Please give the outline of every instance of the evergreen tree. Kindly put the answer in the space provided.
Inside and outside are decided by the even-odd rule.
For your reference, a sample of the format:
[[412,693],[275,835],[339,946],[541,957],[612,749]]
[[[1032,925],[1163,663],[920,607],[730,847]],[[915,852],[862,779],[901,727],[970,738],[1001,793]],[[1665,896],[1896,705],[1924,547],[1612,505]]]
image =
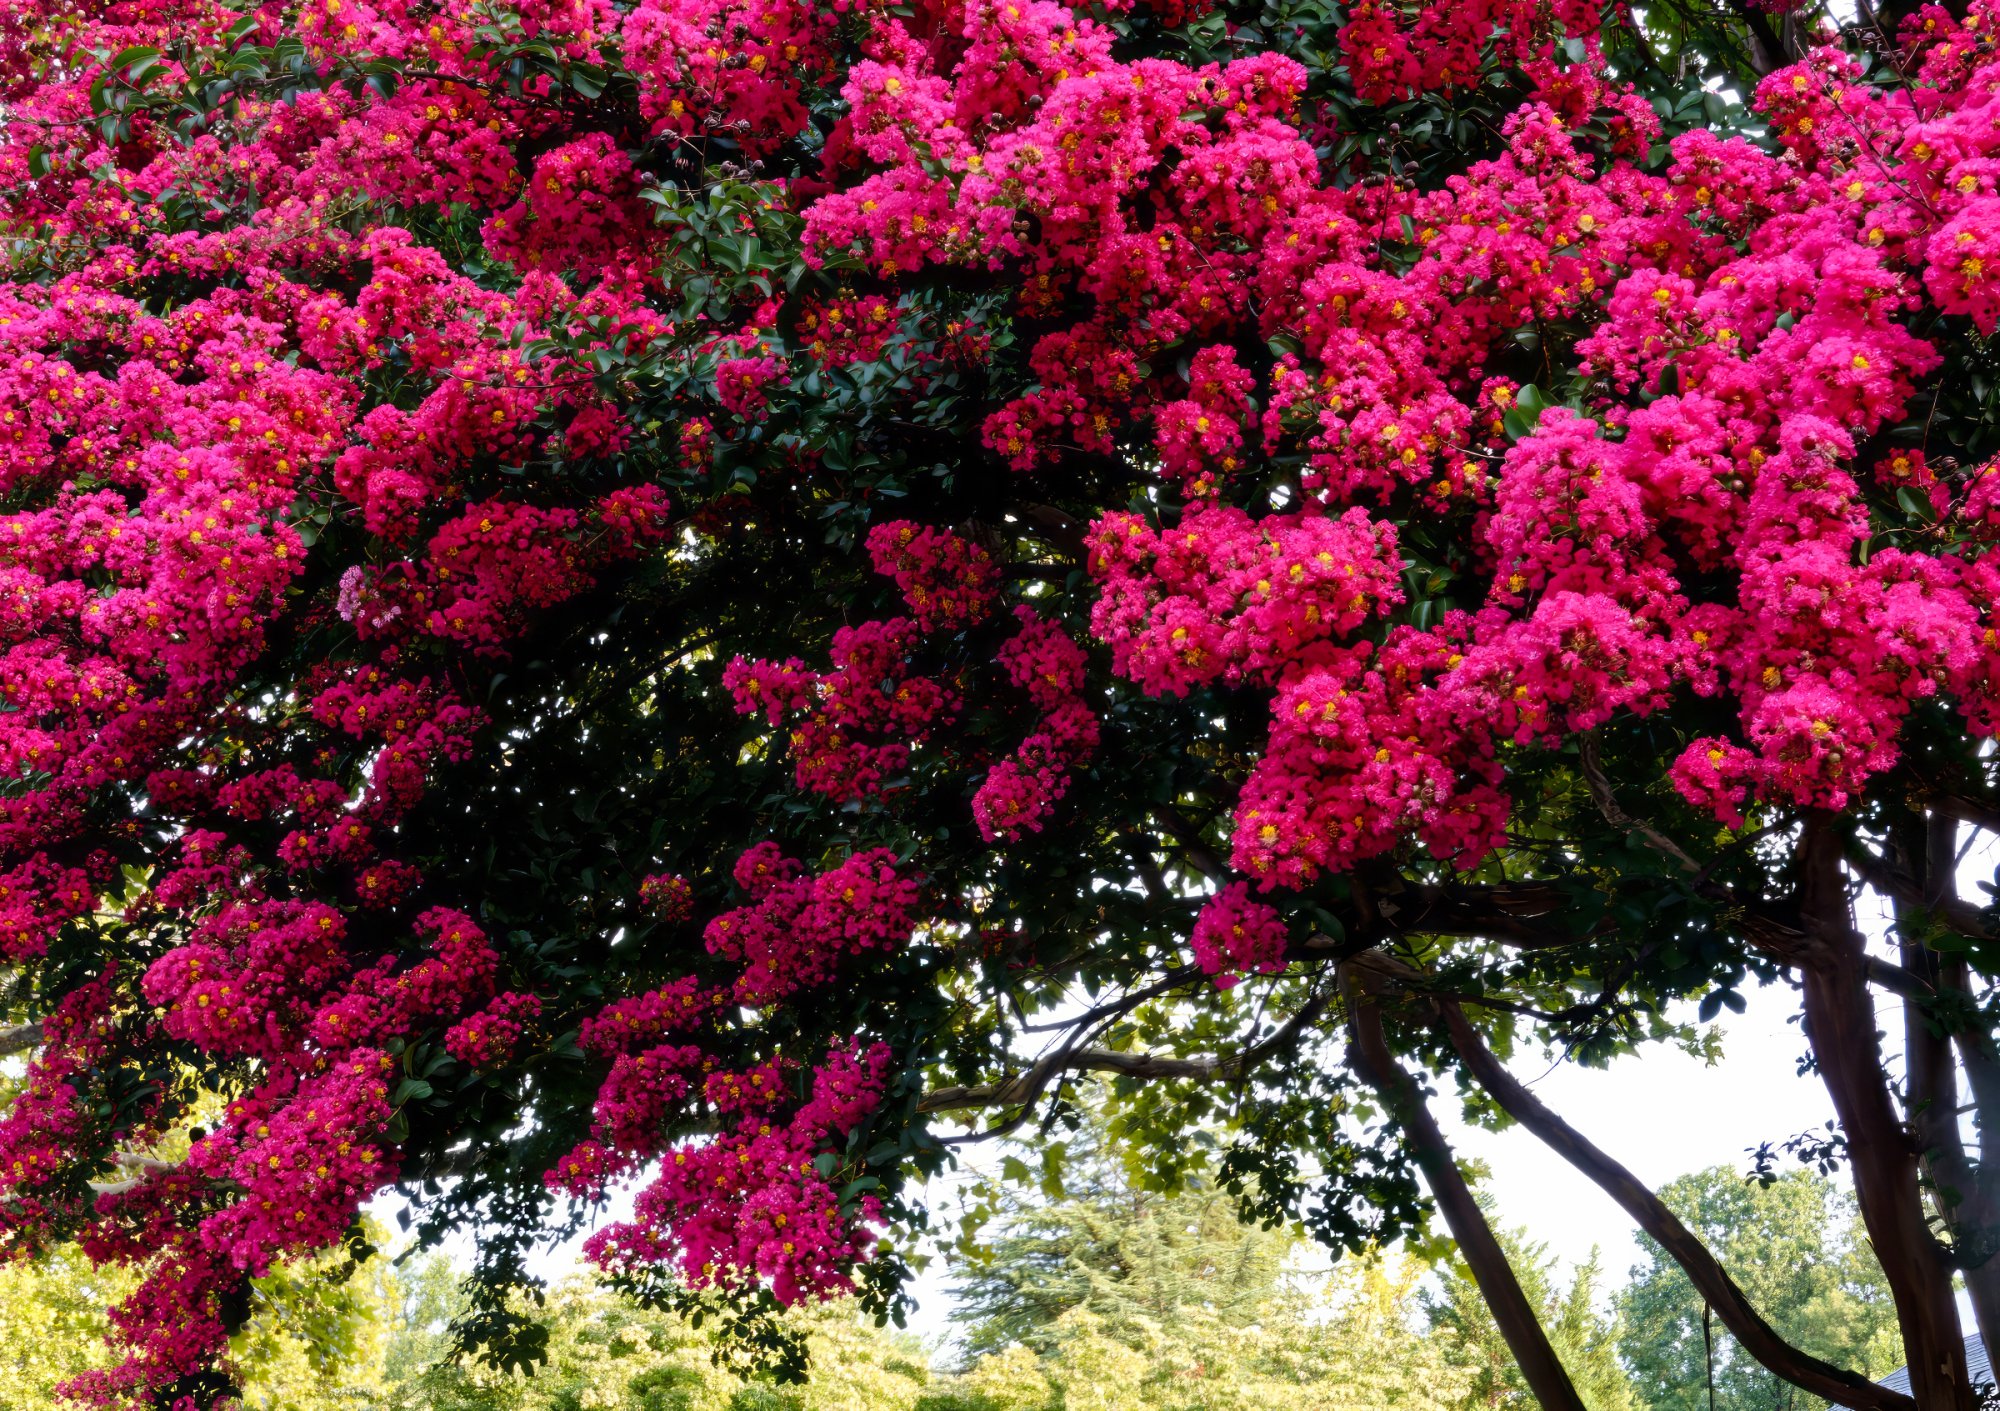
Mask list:
[[1292,1229],[1263,1230],[1238,1223],[1235,1200],[1205,1182],[1197,1149],[1168,1173],[1121,1144],[1092,1111],[1069,1142],[1039,1147],[1044,1164],[1039,1192],[1016,1171],[1005,1190],[996,1234],[958,1286],[958,1313],[971,1363],[928,1395],[918,1411],[1452,1411],[1469,1381],[1424,1331],[1417,1290],[1427,1266],[1403,1256],[1348,1257],[1320,1276],[1300,1269],[1303,1242]]
[[[1517,1229],[1496,1232],[1522,1287],[1547,1328],[1551,1342],[1590,1411],[1636,1411],[1633,1388],[1618,1358],[1620,1324],[1600,1309],[1602,1271],[1597,1251],[1571,1273],[1566,1286],[1560,1282],[1557,1262],[1542,1244],[1528,1242],[1524,1232]],[[1464,1262],[1454,1256],[1441,1267],[1441,1288],[1423,1299],[1442,1358],[1465,1375],[1468,1384],[1458,1408],[1514,1408],[1531,1411],[1537,1406]]]
[[1286,1261],[1300,1243],[1290,1230],[1265,1231],[1239,1223],[1235,1199],[1194,1179],[1173,1192],[1148,1191],[1110,1148],[1102,1132],[1087,1126],[1070,1148],[1056,1199],[1007,1191],[998,1233],[957,1286],[956,1295],[967,1329],[964,1346],[976,1356],[1021,1342],[1040,1354],[1055,1351],[1074,1324],[1064,1316],[1082,1312],[1110,1338],[1132,1340],[1143,1323],[1164,1324],[1197,1311],[1230,1328],[1252,1325],[1281,1293]]

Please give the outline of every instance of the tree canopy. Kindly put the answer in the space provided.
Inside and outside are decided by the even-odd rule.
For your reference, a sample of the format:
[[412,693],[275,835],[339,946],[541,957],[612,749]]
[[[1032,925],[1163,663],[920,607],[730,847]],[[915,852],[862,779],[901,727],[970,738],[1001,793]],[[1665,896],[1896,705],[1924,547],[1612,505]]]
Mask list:
[[[1219,1130],[1218,1180],[1251,1217],[1353,1251],[1450,1234],[1535,1398],[1554,1411],[1582,1398],[1432,1115],[1436,1092],[1533,1133],[1597,1180],[1683,1270],[1750,1358],[1838,1405],[1913,1404],[1788,1341],[1693,1228],[1508,1071],[1517,1050],[1609,1063],[1741,1003],[1746,985],[1792,983],[1840,1125],[1804,1153],[1849,1170],[1924,1408],[1972,1406],[1952,1281],[1962,1275],[1990,1344],[2000,1321],[2000,1064],[1993,1047],[1994,910],[1959,891],[1959,849],[2000,828],[1995,320],[2000,317],[1999,73],[1988,6],[1486,0],[1450,6],[1323,0],[6,0],[0,19],[0,960],[26,1078],[0,1122],[0,1235],[10,1255],[72,1246],[137,1280],[113,1312],[122,1357],[67,1387],[87,1404],[205,1408],[227,1401],[253,1283],[303,1258],[365,1254],[364,1203],[399,1187],[426,1235],[477,1233],[472,1299],[453,1336],[510,1367],[546,1352],[518,1305],[535,1241],[581,1227],[615,1185],[640,1189],[589,1249],[636,1296],[721,1320],[746,1356],[796,1371],[805,1345],[779,1310],[837,1292],[893,1316],[933,1175],[961,1142],[1068,1125],[1078,1074],[1114,1076],[1116,1134],[1169,1190]],[[1853,901],[1864,886],[1894,907],[1893,952],[1870,953]],[[1902,1006],[1904,1061],[1892,1076],[1876,1029],[1878,1000]]]

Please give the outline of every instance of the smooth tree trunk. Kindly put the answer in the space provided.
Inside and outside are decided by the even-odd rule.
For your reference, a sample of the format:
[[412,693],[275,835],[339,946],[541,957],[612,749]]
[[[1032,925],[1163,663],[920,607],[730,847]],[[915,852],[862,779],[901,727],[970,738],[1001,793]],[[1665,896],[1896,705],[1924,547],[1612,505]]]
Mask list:
[[1978,1327],[1988,1350],[2000,1348],[2000,1059],[1996,1059],[1991,1034],[1960,1034],[1959,1051],[1971,1092],[1980,1156],[1971,1179],[1982,1210],[1987,1213],[1987,1257],[1965,1269],[1964,1276]]
[[1872,995],[1867,982],[1865,941],[1855,924],[1839,839],[1827,815],[1807,819],[1800,844],[1799,913],[1806,939],[1797,959],[1803,987],[1805,1023],[1814,1058],[1846,1137],[1847,1155],[1862,1218],[1895,1304],[1915,1399],[1925,1411],[1978,1411],[1970,1381],[1948,1258],[1927,1227],[1918,1151],[1894,1104],[1882,1058]]
[[1794,1347],[1772,1328],[1701,1240],[1643,1182],[1563,1120],[1511,1074],[1487,1046],[1456,1003],[1440,1000],[1435,1006],[1451,1043],[1470,1073],[1506,1113],[1610,1195],[1676,1263],[1747,1354],[1783,1380],[1836,1405],[1863,1411],[1916,1411],[1918,1402]]
[[[1954,1258],[1964,1277],[1978,1327],[1989,1347],[2000,1346],[2000,1179],[1995,1152],[1986,1149],[2000,1133],[2000,1111],[1989,1114],[1980,1097],[2000,1098],[1988,1076],[1996,1071],[1988,1053],[1990,1034],[1951,1033],[1947,1026],[1957,1015],[1977,1012],[1965,1001],[1970,990],[1967,962],[1960,956],[1942,956],[1924,943],[1926,933],[1947,905],[1956,901],[1956,820],[1940,812],[1899,831],[1896,862],[1917,884],[1918,896],[1895,900],[1900,964],[1921,984],[1922,992],[1903,996],[1907,1110],[1937,1213],[1952,1234]],[[1978,1164],[1967,1158],[1960,1120],[1961,1100],[1954,1040],[1965,1049],[1968,1083],[1973,1089],[1982,1147]],[[1942,1002],[1926,1004],[1924,993]]]
[[1586,1410],[1505,1254],[1463,1176],[1414,1079],[1399,1064],[1388,1046],[1378,1003],[1355,980],[1353,973],[1343,966],[1343,987],[1347,993],[1351,1067],[1375,1089],[1392,1118],[1396,1121],[1473,1278],[1531,1392],[1544,1411],[1582,1411]]

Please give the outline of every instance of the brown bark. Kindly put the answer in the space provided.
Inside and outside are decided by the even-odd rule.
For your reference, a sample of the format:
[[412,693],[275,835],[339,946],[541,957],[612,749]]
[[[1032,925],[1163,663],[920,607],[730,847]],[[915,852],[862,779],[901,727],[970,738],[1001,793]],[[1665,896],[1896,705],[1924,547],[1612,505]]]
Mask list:
[[1979,1162],[1972,1176],[1973,1188],[1986,1221],[1986,1257],[1963,1271],[1979,1331],[1988,1349],[2000,1348],[2000,1063],[1993,1052],[1991,1034],[1959,1034],[1960,1054],[1972,1094],[1975,1121],[1979,1142]]
[[1372,1085],[1399,1126],[1484,1300],[1530,1390],[1544,1411],[1586,1411],[1583,1404],[1546,1335],[1539,1318],[1469,1188],[1415,1081],[1396,1061],[1386,1041],[1379,1006],[1347,972],[1342,975],[1348,1001],[1351,1067]]
[[[1933,919],[1959,929],[1955,870],[1957,820],[1939,811],[1898,831],[1896,862],[1913,886],[1895,899],[1901,965],[1919,984],[1903,998],[1906,1077],[1909,1116],[1937,1213],[1952,1235],[1954,1256],[1964,1275],[1979,1328],[1991,1347],[2000,1327],[2000,1189],[1995,1188],[2000,1171],[1986,1151],[1977,1167],[1967,1158],[1959,1122],[1960,1092],[1952,1035],[1943,1028],[1930,998],[1965,994],[1969,971],[1963,958],[1941,956],[1923,942]],[[1971,1037],[1979,1047],[1985,1037],[1976,1035]]]
[[1777,31],[1772,28],[1768,16],[1744,0],[1730,0],[1730,7],[1744,24],[1751,35],[1752,65],[1761,76],[1783,66],[1788,60],[1787,48]]
[[1917,1151],[1896,1111],[1883,1066],[1862,937],[1855,925],[1842,864],[1842,846],[1826,815],[1814,815],[1805,822],[1799,852],[1799,911],[1807,941],[1799,957],[1806,1027],[1816,1061],[1847,1139],[1847,1152],[1861,1214],[1896,1307],[1915,1399],[1927,1411],[1976,1411],[1946,1255],[1931,1234],[1925,1217]]
[[1612,1197],[1644,1231],[1672,1257],[1745,1351],[1777,1376],[1836,1405],[1863,1411],[1914,1411],[1918,1403],[1910,1397],[1878,1386],[1856,1373],[1827,1363],[1789,1344],[1772,1328],[1698,1237],[1643,1183],[1553,1112],[1511,1074],[1490,1051],[1456,1004],[1447,1001],[1436,1005],[1453,1046],[1473,1078],[1494,1097],[1502,1109]]

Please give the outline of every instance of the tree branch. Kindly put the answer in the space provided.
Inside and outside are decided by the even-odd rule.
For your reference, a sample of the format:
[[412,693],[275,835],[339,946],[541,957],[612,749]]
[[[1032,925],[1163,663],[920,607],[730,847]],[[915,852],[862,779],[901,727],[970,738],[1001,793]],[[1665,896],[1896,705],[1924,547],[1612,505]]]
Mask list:
[[1743,0],[1728,0],[1729,8],[1745,25],[1752,37],[1754,48],[1760,51],[1764,62],[1757,62],[1753,55],[1753,64],[1760,77],[1782,66],[1788,57],[1786,47],[1776,31],[1772,29],[1768,17]]
[[1928,807],[1951,818],[1992,833],[2000,833],[2000,812],[1977,800],[1946,792],[1928,794],[1923,800]]
[[1843,860],[1845,849],[1830,813],[1809,811],[1796,853],[1798,916],[1808,939],[1799,961],[1806,1034],[1846,1138],[1857,1202],[1895,1303],[1915,1394],[1927,1411],[1973,1411],[1975,1402],[1946,1254],[1931,1231],[1924,1208],[1917,1149],[1893,1101],[1883,1063],[1874,998],[1868,987],[1866,942],[1856,926]]
[[1264,1058],[1290,1044],[1326,1010],[1330,997],[1318,994],[1307,1001],[1284,1025],[1264,1041],[1233,1054],[1191,1058],[1093,1048],[1058,1049],[1023,1072],[992,1084],[943,1088],[924,1095],[918,1105],[919,1112],[930,1113],[991,1107],[1013,1107],[1030,1105],[1064,1072],[1104,1072],[1142,1079],[1233,1080],[1247,1075]]
[[1545,918],[1564,916],[1573,910],[1573,899],[1561,889],[1545,883],[1527,882],[1475,887],[1457,886],[1413,886],[1374,894],[1372,899],[1381,937],[1425,934],[1485,939],[1529,949],[1551,949],[1589,939],[1566,928],[1549,928],[1532,924]]
[[1935,992],[1924,979],[1896,963],[1871,956],[1865,960],[1865,974],[1868,981],[1904,998],[1923,999],[1935,997]]
[[1433,998],[1431,1002],[1465,1067],[1507,1113],[1612,1197],[1644,1232],[1664,1248],[1746,1351],[1780,1378],[1835,1404],[1863,1411],[1916,1411],[1917,1403],[1908,1396],[1879,1387],[1855,1373],[1823,1361],[1787,1343],[1760,1314],[1707,1248],[1650,1189],[1546,1106],[1497,1060],[1453,1000]]
[[1586,1411],[1583,1404],[1498,1241],[1465,1180],[1416,1083],[1397,1062],[1386,1040],[1379,1008],[1356,965],[1342,965],[1342,981],[1348,1004],[1350,1066],[1374,1087],[1404,1135],[1417,1164],[1530,1391],[1544,1411]]
[[98,1194],[119,1194],[141,1186],[152,1174],[170,1172],[177,1169],[177,1163],[166,1162],[140,1153],[120,1152],[114,1154],[113,1161],[117,1167],[137,1171],[136,1175],[113,1181],[91,1181],[86,1184]]
[[1021,521],[1040,533],[1051,542],[1075,554],[1081,554],[1086,547],[1087,525],[1057,507],[1040,503],[1024,502],[1013,508]]
[[1692,856],[1656,827],[1626,812],[1617,800],[1611,784],[1602,767],[1600,745],[1597,735],[1593,732],[1584,734],[1579,741],[1579,757],[1583,775],[1601,814],[1614,826],[1641,837],[1657,851],[1673,860],[1691,875],[1700,876],[1702,869]]
[[1166,831],[1179,846],[1182,857],[1199,871],[1220,883],[1228,877],[1229,869],[1220,857],[1202,839],[1199,828],[1184,817],[1171,805],[1161,805],[1154,811]]
[[1926,890],[1905,872],[1891,865],[1868,849],[1857,845],[1847,849],[1847,860],[1864,882],[1898,905],[1899,912],[1917,907],[1949,927],[1956,934],[1978,940],[1994,939],[1979,910],[1953,895],[1925,895]]
[[41,1020],[28,1023],[0,1029],[0,1057],[36,1048],[44,1042],[44,1030]]
[[1056,1023],[1041,1025],[1022,1025],[1023,1032],[1042,1033],[1063,1029],[1074,1030],[1106,1018],[1129,1012],[1139,1004],[1177,989],[1204,975],[1199,966],[1191,964],[1176,968],[1151,985],[1096,1007],[1082,1015]]

